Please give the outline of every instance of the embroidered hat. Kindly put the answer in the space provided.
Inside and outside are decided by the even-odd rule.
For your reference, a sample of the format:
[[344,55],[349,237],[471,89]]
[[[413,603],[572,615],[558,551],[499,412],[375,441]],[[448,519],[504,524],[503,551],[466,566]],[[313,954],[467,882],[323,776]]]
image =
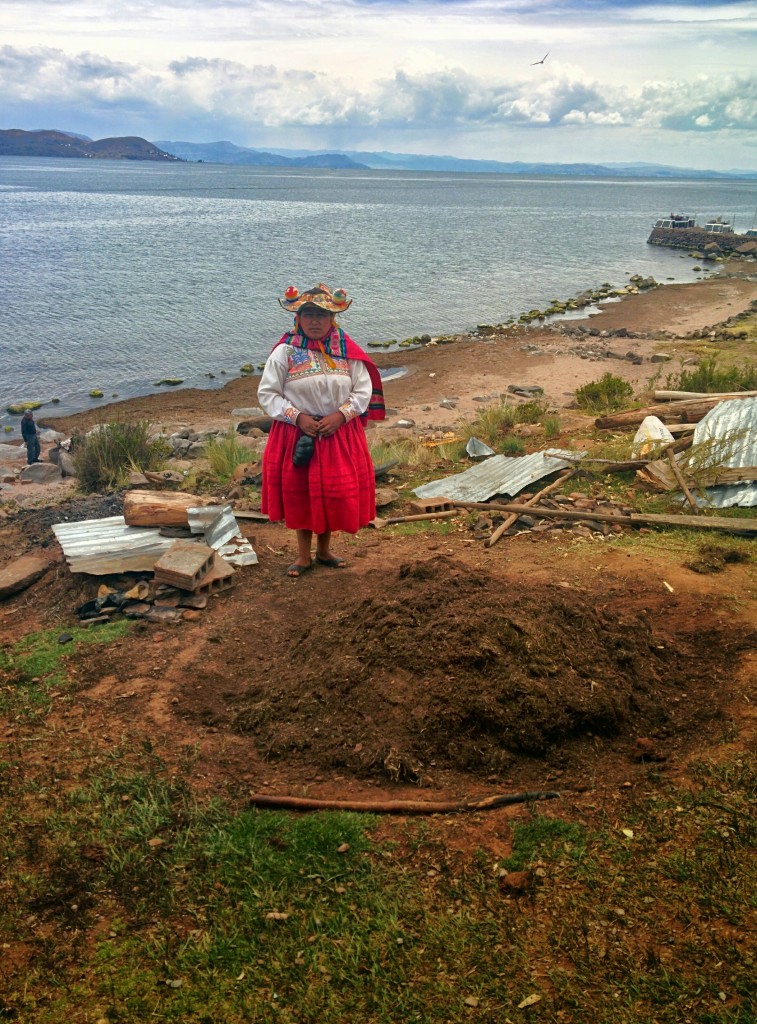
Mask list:
[[286,289],[283,300],[278,300],[282,308],[296,314],[304,305],[314,305],[333,313],[343,312],[351,305],[352,301],[347,299],[346,290],[339,288],[332,291],[325,285],[321,283],[301,293],[296,287],[292,286]]

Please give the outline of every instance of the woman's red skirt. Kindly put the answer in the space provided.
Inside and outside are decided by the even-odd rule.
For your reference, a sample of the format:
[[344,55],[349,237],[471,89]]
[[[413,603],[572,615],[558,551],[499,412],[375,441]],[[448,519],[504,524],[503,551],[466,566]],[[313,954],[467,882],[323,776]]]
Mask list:
[[331,530],[355,533],[376,516],[374,466],[369,452],[362,420],[355,418],[345,424],[329,437],[316,439],[314,455],[306,466],[295,466],[292,461],[293,449],[301,433],[298,427],[282,421],[273,421],[264,452],[261,510],[273,521],[283,520],[288,528],[310,530],[318,534]]

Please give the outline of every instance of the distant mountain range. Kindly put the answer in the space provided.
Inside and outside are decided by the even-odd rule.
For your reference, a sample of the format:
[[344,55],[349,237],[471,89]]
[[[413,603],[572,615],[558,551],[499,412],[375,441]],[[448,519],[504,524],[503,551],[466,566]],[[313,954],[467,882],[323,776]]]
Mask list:
[[157,141],[155,145],[186,161],[275,167],[290,166],[318,168],[349,169],[368,169],[369,164],[355,160],[353,154],[337,153],[325,151],[299,151],[290,155],[278,150],[273,152],[238,146],[228,141],[222,141],[211,143],[195,143],[183,141]]
[[55,130],[26,131],[17,129],[0,130],[0,156],[22,156],[96,159],[139,160],[177,162],[179,157],[162,150],[143,138],[131,137],[107,138],[95,141],[83,136]]
[[465,159],[448,156],[397,153],[386,151],[340,151],[241,147],[229,141],[207,143],[161,140],[152,143],[139,137],[107,138],[96,141],[76,133],[57,130],[12,130],[0,130],[0,156],[24,156],[200,162],[268,167],[288,167],[469,173],[497,173],[515,175],[681,178],[692,179],[757,179],[757,171],[726,171],[704,170],[647,163],[547,163]]
[[703,170],[645,163],[546,163],[464,159],[447,156],[347,150],[334,152],[276,148],[267,150],[239,146],[227,141],[208,143],[160,140],[155,145],[185,160],[263,166],[298,166],[473,173],[491,173],[566,176],[691,178],[698,179],[757,178],[757,172]]

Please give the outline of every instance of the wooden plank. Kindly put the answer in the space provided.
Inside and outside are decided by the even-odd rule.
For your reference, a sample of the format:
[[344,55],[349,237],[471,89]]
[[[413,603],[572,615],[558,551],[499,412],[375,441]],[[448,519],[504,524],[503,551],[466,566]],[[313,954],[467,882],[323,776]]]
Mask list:
[[681,515],[629,514],[613,515],[602,513],[555,509],[550,509],[522,504],[498,504],[492,503],[455,501],[459,507],[502,511],[523,514],[533,514],[545,518],[564,519],[570,521],[590,520],[600,522],[617,523],[623,526],[674,526],[695,529],[709,529],[736,534],[751,535],[757,534],[757,519],[736,518],[730,519],[715,517]]
[[679,391],[660,390],[654,392],[653,396],[655,401],[683,401],[691,399],[714,398],[719,401],[733,398],[752,397],[757,396],[757,391],[749,391],[718,393],[703,393]]
[[[576,473],[576,470],[568,470],[547,486],[532,496],[525,504],[530,507],[536,505],[541,498],[552,492],[559,489],[561,485]],[[520,517],[516,514],[512,512],[503,522],[491,535],[485,543],[485,547],[491,547],[495,545],[500,538]]]
[[746,393],[734,393],[726,396],[710,396],[681,401],[676,401],[650,406],[644,408],[625,410],[595,419],[595,426],[602,429],[640,424],[647,416],[656,416],[665,423],[666,416],[689,422],[695,422],[702,418],[711,408],[725,400],[740,399],[751,397]]

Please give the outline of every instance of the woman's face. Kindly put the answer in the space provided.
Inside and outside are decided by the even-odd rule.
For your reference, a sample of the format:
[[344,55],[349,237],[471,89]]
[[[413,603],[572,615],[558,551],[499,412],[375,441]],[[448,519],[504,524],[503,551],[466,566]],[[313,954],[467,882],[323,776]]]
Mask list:
[[316,306],[306,306],[299,311],[299,322],[304,335],[310,339],[318,341],[323,340],[330,332],[332,325],[332,315],[328,311]]

